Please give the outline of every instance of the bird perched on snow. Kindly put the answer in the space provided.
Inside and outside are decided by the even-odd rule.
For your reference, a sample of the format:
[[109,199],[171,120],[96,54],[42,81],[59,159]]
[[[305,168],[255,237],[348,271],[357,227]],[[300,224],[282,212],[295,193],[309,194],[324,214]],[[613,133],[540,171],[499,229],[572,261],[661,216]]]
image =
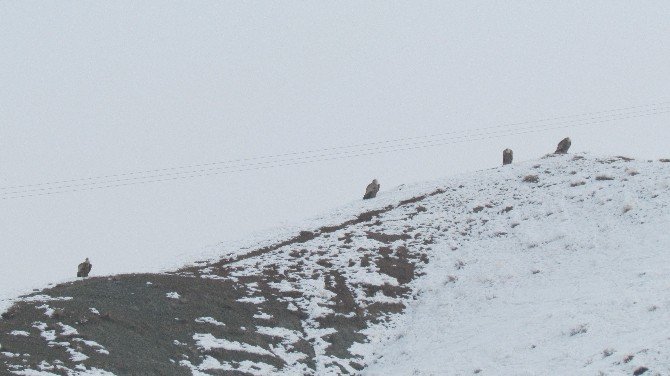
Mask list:
[[554,154],[566,154],[568,151],[571,145],[571,138],[567,137],[560,141]]
[[508,148],[503,151],[503,165],[507,165],[512,163],[513,159],[513,152],[512,150]]
[[363,198],[364,200],[374,198],[378,192],[380,188],[380,185],[376,179],[374,179],[366,188],[365,194]]
[[91,270],[92,266],[92,265],[87,257],[85,261],[79,264],[78,267],[77,277],[87,277]]

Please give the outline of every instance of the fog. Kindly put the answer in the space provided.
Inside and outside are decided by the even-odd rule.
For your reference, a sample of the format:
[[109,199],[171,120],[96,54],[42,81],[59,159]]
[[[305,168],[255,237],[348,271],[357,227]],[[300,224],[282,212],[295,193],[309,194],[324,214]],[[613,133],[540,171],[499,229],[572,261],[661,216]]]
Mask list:
[[[377,177],[382,192],[396,186],[499,166],[504,148],[513,148],[516,161],[531,160],[553,151],[562,137],[572,137],[572,152],[652,158],[669,157],[670,127],[670,3],[665,1],[463,2],[427,1],[397,2],[128,2],[29,2],[0,2],[0,188],[199,164],[457,132],[471,132],[422,139],[442,140],[443,145],[409,150],[385,149],[386,153],[137,185],[20,198],[5,194],[0,201],[0,298],[74,276],[77,263],[90,256],[94,275],[162,269],[185,257],[196,257],[207,247],[290,225],[361,199],[366,183]],[[596,112],[601,114],[541,122],[548,127],[529,133],[503,132],[477,138],[477,129]],[[626,112],[601,112],[634,107]],[[643,116],[602,116],[623,113]]]

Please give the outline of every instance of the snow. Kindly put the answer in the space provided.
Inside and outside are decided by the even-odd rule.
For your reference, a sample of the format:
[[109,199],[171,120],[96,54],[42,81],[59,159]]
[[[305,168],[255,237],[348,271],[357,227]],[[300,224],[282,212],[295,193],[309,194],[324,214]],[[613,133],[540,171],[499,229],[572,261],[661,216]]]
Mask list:
[[[288,351],[293,345],[301,339],[302,335],[300,332],[280,327],[266,327],[260,326],[255,329],[258,334],[274,337],[283,339],[281,340],[282,346],[277,346],[272,349],[274,353],[282,359],[287,365],[296,365],[297,362],[308,357],[306,354],[295,351]],[[284,372],[288,374],[288,371]]]
[[70,356],[70,360],[74,362],[81,362],[89,358],[88,356],[82,353],[71,348],[67,348],[66,350]]
[[58,376],[57,374],[45,371],[29,370],[23,370],[21,371],[13,371],[12,373],[16,375],[23,376]]
[[167,294],[166,292],[166,297],[170,298],[171,299],[179,299],[180,297],[180,295],[176,292],[168,292]]
[[294,311],[298,311],[298,307],[296,307],[293,303],[289,303],[287,307],[289,310]]
[[[61,333],[57,335],[56,330],[50,330],[47,324],[43,322],[34,322],[32,326],[40,331],[40,335],[49,347],[62,347],[67,353],[70,361],[80,363],[90,358],[83,353],[79,347],[76,349],[71,347],[71,343],[66,341],[56,342],[57,336],[68,337],[75,337],[71,341],[81,343],[93,349],[99,354],[108,355],[109,351],[105,347],[94,341],[76,337],[79,333],[76,328],[60,322],[58,324]],[[106,371],[95,368],[88,369],[80,364],[77,369],[71,370],[61,365],[57,365],[59,369],[66,371],[68,375],[96,376],[114,375]],[[22,370],[16,372],[25,372],[16,374],[37,375],[54,367],[45,362],[41,362],[39,366],[40,371],[29,369]],[[16,335],[30,335],[26,332],[16,331],[12,333],[21,333]],[[60,362],[56,359],[56,363]]]
[[[354,344],[350,350],[360,363],[372,365],[365,372],[372,375],[401,374],[442,374],[446,368],[457,375],[484,372],[499,374],[539,373],[548,365],[563,373],[630,371],[635,367],[652,364],[662,368],[669,331],[660,329],[668,319],[669,300],[659,298],[656,293],[667,288],[668,268],[653,265],[668,265],[667,236],[657,236],[668,225],[668,168],[661,163],[566,155],[544,159],[409,187],[381,196],[375,202],[360,204],[356,212],[370,210],[443,187],[447,193],[427,197],[419,204],[425,209],[409,219],[401,208],[381,216],[380,233],[398,235],[408,228],[417,229],[408,235],[434,239],[434,243],[426,247],[430,261],[422,271],[426,275],[410,283],[417,300],[407,297],[391,297],[380,291],[367,297],[358,286],[400,285],[397,279],[370,266],[362,267],[359,249],[394,248],[406,244],[395,238],[386,245],[383,239],[361,236],[353,229],[351,249],[334,248],[328,237],[316,238],[304,246],[337,256],[328,259],[352,284],[356,300],[363,307],[373,303],[402,304],[409,308],[363,330],[368,342]],[[315,260],[305,258],[301,270],[312,278],[272,284],[281,291],[298,291],[302,297],[289,301],[291,307],[299,308],[309,317],[303,322],[305,337],[315,345],[317,374],[332,372],[332,363],[353,372],[346,361],[325,354],[329,344],[325,339],[336,329],[318,326],[318,318],[333,315],[333,292],[326,288],[323,271]],[[280,249],[266,257],[243,260],[233,267],[236,277],[249,276],[271,264],[284,274],[291,267],[290,249]],[[345,209],[314,221],[307,229],[339,222],[349,214]],[[623,362],[614,355],[598,358],[611,351],[615,354],[635,354],[635,361]],[[528,175],[537,175],[537,182],[523,182]],[[335,232],[332,238],[342,238],[344,232]]]
[[257,333],[274,337],[278,337],[284,339],[290,343],[294,343],[300,340],[302,334],[296,331],[280,327],[268,327],[258,326],[257,329]]
[[40,322],[35,322],[34,324],[33,322],[33,327],[39,329],[40,331],[40,335],[47,341],[53,341],[56,339],[56,335],[55,330],[47,330],[48,327],[46,323]]
[[53,297],[46,295],[41,294],[43,295],[35,295],[27,297],[22,298],[18,299],[21,301],[30,302],[42,302],[59,301],[63,301],[72,300],[72,297]]
[[265,300],[265,299],[266,298],[258,296],[260,297],[249,297],[243,298],[236,300],[239,302],[256,304],[260,304],[266,301]]
[[[295,152],[449,132],[464,132],[485,126],[655,103],[668,100],[670,35],[667,31],[668,1],[618,2],[614,7],[598,2],[537,2],[527,7],[510,0],[485,4],[439,1],[417,7],[413,2],[378,2],[346,4],[330,2],[318,7],[299,2],[284,3],[279,14],[262,2],[212,2],[207,8],[191,2],[157,8],[150,1],[135,5],[95,2],[100,14],[87,17],[90,5],[78,3],[64,12],[60,3],[2,2],[2,80],[0,122],[0,181],[5,195],[8,187]],[[398,184],[496,165],[502,148],[513,147],[517,158],[530,158],[554,147],[564,130],[517,137],[500,137],[459,145],[277,169],[252,171],[185,181],[3,201],[0,227],[3,231],[0,268],[0,312],[9,305],[8,299],[46,284],[73,281],[77,263],[91,256],[94,276],[160,270],[187,260],[203,259],[201,247],[210,244],[212,258],[241,249],[231,240],[270,227],[290,223],[357,198],[371,177],[380,177],[383,192]],[[669,114],[639,120],[608,123],[607,128],[571,130],[575,149],[655,155],[667,152]]]
[[63,336],[72,336],[77,335],[79,334],[77,330],[74,328],[68,325],[62,323],[58,323],[59,326],[61,326],[62,331],[60,335]]
[[[495,225],[490,222],[481,227],[480,234],[461,239],[458,251],[451,251],[447,239],[437,247],[434,257],[420,283],[420,295],[403,318],[396,339],[374,350],[373,363],[364,373],[368,375],[405,374],[466,374],[480,373],[502,375],[539,374],[548,369],[557,374],[632,374],[637,367],[644,366],[661,373],[670,371],[670,332],[666,324],[670,319],[670,299],[660,292],[668,290],[670,270],[670,234],[665,230],[670,222],[670,198],[667,193],[668,171],[657,164],[637,162],[633,179],[620,162],[607,165],[569,162],[564,157],[542,162],[552,173],[540,177],[543,190],[520,185],[514,191],[495,186],[496,181],[515,176],[521,166],[490,175],[470,189],[469,193],[502,202],[512,195],[516,201],[509,217],[501,220],[520,224],[513,228],[499,224],[508,234],[504,236],[491,236],[486,232]],[[565,179],[574,170],[587,184],[570,188]],[[465,260],[460,268],[453,260]],[[449,275],[458,278],[450,282]]]
[[205,323],[214,325],[219,326],[225,326],[225,324],[211,317],[202,317],[195,319],[195,322],[200,323]]
[[35,308],[44,309],[44,314],[47,316],[51,318],[55,312],[55,310],[51,308],[50,307],[50,306],[45,304],[45,305],[38,306]]
[[269,284],[271,287],[276,289],[282,292],[286,292],[295,291],[290,282],[286,281],[283,281],[279,282],[273,282]]
[[9,333],[12,335],[17,336],[21,336],[28,337],[30,335],[29,332],[17,330],[15,330]]
[[274,366],[265,363],[259,362],[244,361],[234,364],[230,362],[221,362],[211,356],[207,356],[199,366],[194,366],[189,362],[183,359],[180,364],[189,368],[190,368],[194,376],[206,376],[210,374],[199,371],[213,370],[238,371],[257,376],[266,376],[275,374],[276,370]]
[[69,376],[116,376],[112,373],[93,367],[89,369],[80,364],[75,367],[75,369],[69,369],[61,365],[53,366],[46,362],[41,362],[38,366],[41,370],[36,370],[30,369],[13,371],[12,373],[16,375],[31,376],[56,376],[60,374],[49,372],[57,369],[65,373]]
[[70,371],[68,372],[68,376],[115,376],[113,373],[109,372],[93,367],[90,369],[86,369],[86,368],[82,366],[83,369],[79,369]]
[[80,342],[84,344],[89,347],[94,348],[96,352],[101,353],[99,354],[109,355],[109,351],[103,346],[96,342],[91,340],[86,340],[79,338],[74,338],[73,340],[77,342]]
[[202,334],[197,333],[192,337],[196,341],[196,345],[206,350],[215,349],[219,348],[230,351],[234,351],[247,352],[255,354],[273,356],[272,352],[269,351],[260,347],[244,343],[217,338],[210,334]]
[[[278,338],[269,348],[218,337],[206,330],[221,330],[203,325],[191,338],[201,350],[221,349],[283,359],[283,369],[261,362],[229,362],[212,357],[179,361],[195,375],[206,375],[208,370],[237,371],[255,374],[336,374],[343,369],[356,374],[351,362],[366,366],[363,375],[420,375],[463,374],[525,375],[544,374],[550,368],[554,374],[631,374],[641,366],[661,374],[670,373],[670,298],[664,293],[670,286],[670,164],[566,154],[388,191],[372,201],[357,203],[313,220],[303,228],[312,229],[344,222],[362,213],[441,189],[445,192],[427,196],[414,205],[398,206],[379,217],[379,222],[349,227],[298,245],[282,247],[257,257],[240,259],[227,266],[235,277],[254,276],[271,267],[292,278],[268,285],[289,295],[280,297],[290,310],[301,312],[301,331],[271,326],[272,321],[240,328],[248,334]],[[362,313],[373,304],[400,305],[405,311],[383,315],[360,331],[366,339],[349,347],[351,358],[340,358],[329,353],[329,336],[337,332],[323,317],[353,317],[358,313],[339,310],[332,281],[327,282],[327,271],[336,270],[347,282],[353,300]],[[427,262],[415,262],[419,277],[409,281],[385,273],[374,263],[363,264],[364,252],[396,251],[404,246],[417,253],[425,252]],[[299,339],[314,345],[315,373],[298,362],[308,356],[292,348]],[[371,286],[406,287],[409,293],[390,296],[381,289],[366,293]],[[55,341],[55,332],[41,322],[33,323],[47,341]],[[194,319],[196,323],[225,326],[215,318],[220,312]],[[237,302],[261,305],[267,301],[261,296],[247,296]],[[273,318],[258,307],[250,306],[250,315],[257,319]],[[300,257],[300,266],[296,272],[294,250],[304,248],[315,251]],[[288,239],[286,234],[259,243],[254,249]],[[76,352],[64,343],[72,359],[85,360],[86,354]],[[537,175],[537,182],[523,182],[527,175]],[[179,294],[171,291],[165,296],[178,300]],[[339,240],[351,237],[347,248]],[[257,295],[258,284],[249,289]],[[62,332],[76,334],[68,329],[62,326]],[[90,348],[104,349],[88,343]]]
[[273,318],[273,316],[269,314],[262,312],[257,314],[256,314],[252,317],[259,319],[268,320]]

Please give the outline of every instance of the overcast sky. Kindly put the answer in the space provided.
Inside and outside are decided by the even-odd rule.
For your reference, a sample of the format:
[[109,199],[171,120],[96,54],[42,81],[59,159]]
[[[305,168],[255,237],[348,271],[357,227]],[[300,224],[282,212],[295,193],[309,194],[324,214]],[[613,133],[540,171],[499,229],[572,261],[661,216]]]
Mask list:
[[[0,187],[4,187],[165,168],[453,132],[472,131],[479,128],[670,101],[670,1],[479,1],[383,1],[142,2],[4,1],[0,3]],[[370,179],[379,178],[383,189],[499,165],[503,148],[512,147],[519,162],[553,151],[560,138],[572,136],[573,150],[649,158],[669,157],[670,115],[666,113],[519,135],[500,135],[483,140],[355,158],[149,184],[0,201],[0,295],[72,276],[83,257],[91,257],[95,274],[159,269],[183,254],[197,254],[209,245],[292,224],[360,199]],[[662,105],[637,109],[639,114]]]

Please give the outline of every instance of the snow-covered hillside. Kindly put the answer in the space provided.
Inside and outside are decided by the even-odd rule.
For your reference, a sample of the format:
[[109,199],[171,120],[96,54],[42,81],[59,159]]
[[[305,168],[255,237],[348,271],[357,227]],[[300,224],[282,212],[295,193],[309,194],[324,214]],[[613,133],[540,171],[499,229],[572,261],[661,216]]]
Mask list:
[[204,262],[171,273],[130,275],[73,282],[37,293],[7,311],[0,323],[0,366],[18,375],[155,374],[318,374],[421,375],[670,374],[670,234],[670,163],[564,154],[413,187],[401,187],[318,220],[298,234],[284,235],[248,249],[221,250],[221,259]]
[[[457,198],[462,208],[443,212],[444,202],[426,206],[436,215],[433,224],[449,228],[443,243],[436,246],[425,277],[417,281],[419,299],[411,303],[393,342],[377,350],[373,364],[365,373],[371,375],[443,375],[487,374],[492,375],[638,375],[647,368],[645,375],[670,375],[670,199],[670,166],[657,163],[630,162],[617,158],[599,160],[559,157],[524,166],[477,175],[460,183],[473,189]],[[539,180],[537,184],[521,183],[522,176],[535,173]]]

